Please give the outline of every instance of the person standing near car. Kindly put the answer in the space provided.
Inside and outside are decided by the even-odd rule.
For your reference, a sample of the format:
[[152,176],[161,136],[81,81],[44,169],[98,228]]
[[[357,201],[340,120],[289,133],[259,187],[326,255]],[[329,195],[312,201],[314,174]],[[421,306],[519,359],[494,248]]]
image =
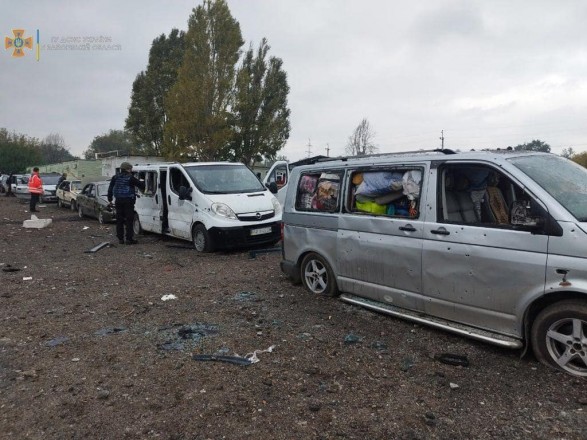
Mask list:
[[59,185],[64,181],[67,179],[67,173],[63,173],[59,178],[57,184],[56,183],[56,188],[59,188]]
[[141,191],[145,190],[145,184],[132,175],[132,165],[128,162],[123,162],[120,167],[120,173],[115,175],[110,182],[107,198],[110,203],[115,199],[116,219],[116,227],[117,235],[120,244],[135,244],[139,243],[134,239],[133,223],[134,215],[134,208],[136,197],[136,192],[135,187],[138,187]]
[[37,203],[40,201],[40,197],[43,193],[43,187],[42,180],[39,175],[39,168],[34,166],[33,172],[28,182],[28,188],[30,195],[30,212],[39,212],[36,208]]

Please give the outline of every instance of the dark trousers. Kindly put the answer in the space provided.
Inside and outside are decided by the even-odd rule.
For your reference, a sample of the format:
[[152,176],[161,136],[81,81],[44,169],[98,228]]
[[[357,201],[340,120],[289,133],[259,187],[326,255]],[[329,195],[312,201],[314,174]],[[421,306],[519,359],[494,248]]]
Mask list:
[[116,215],[116,226],[117,236],[119,240],[124,240],[125,236],[125,227],[126,229],[126,240],[128,241],[133,239],[134,232],[133,230],[134,210],[135,200],[130,198],[122,199],[117,198],[115,201]]
[[36,210],[36,206],[40,199],[40,195],[38,194],[31,193],[30,202],[30,211],[34,211]]

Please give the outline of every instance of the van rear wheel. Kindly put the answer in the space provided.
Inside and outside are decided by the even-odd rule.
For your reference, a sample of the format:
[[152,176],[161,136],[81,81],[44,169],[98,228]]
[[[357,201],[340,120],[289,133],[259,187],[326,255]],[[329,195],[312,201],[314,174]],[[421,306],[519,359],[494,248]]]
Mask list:
[[193,243],[195,248],[198,252],[202,252],[206,253],[214,251],[214,245],[211,238],[209,233],[203,224],[199,224],[195,226],[193,233]]
[[315,294],[330,296],[337,296],[338,290],[333,272],[329,265],[323,257],[315,253],[310,253],[304,257],[301,266],[301,278],[306,289]]
[[587,377],[587,301],[577,300],[566,300],[554,304],[541,311],[536,318],[532,326],[531,335],[532,348],[537,359],[548,366],[560,369],[575,376]]

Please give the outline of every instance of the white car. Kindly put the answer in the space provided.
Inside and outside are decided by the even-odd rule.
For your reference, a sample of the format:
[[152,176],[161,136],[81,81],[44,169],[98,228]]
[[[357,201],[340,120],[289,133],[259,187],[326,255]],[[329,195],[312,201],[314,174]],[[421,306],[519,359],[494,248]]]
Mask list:
[[76,199],[82,188],[82,184],[81,180],[64,180],[58,187],[56,192],[57,200],[58,207],[69,207],[71,210],[76,211],[77,207]]

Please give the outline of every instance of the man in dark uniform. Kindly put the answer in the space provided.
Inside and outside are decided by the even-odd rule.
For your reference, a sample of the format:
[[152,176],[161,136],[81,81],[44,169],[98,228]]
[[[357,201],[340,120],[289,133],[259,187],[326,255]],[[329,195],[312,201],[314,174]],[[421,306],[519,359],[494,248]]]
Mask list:
[[132,165],[127,162],[123,162],[120,167],[120,173],[116,175],[111,179],[107,197],[111,204],[114,197],[115,201],[116,215],[116,227],[117,235],[120,244],[124,244],[126,235],[126,244],[135,244],[139,243],[133,237],[134,233],[133,229],[134,209],[136,194],[135,187],[138,187],[141,191],[145,191],[145,184],[132,175]]

